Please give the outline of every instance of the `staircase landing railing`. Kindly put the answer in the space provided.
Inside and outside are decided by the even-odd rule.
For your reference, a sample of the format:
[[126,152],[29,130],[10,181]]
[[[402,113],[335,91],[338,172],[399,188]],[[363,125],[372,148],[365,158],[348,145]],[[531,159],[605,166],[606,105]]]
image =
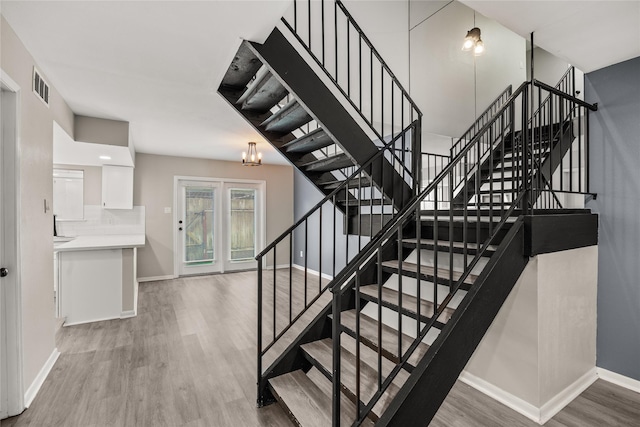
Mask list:
[[[382,331],[379,327],[377,337],[367,337],[368,342],[377,342],[378,374],[376,392],[368,402],[362,401],[360,391],[363,379],[361,370],[356,373],[356,391],[357,413],[352,425],[361,424],[402,369],[416,363],[412,358],[429,333],[434,334],[439,331],[435,327],[447,306],[462,288],[472,286],[474,270],[490,245],[497,243],[498,236],[517,209],[529,214],[535,214],[538,199],[544,192],[554,190],[553,185],[543,189],[536,187],[536,176],[547,166],[551,174],[555,168],[542,158],[538,168],[531,155],[542,142],[544,131],[549,132],[549,142],[555,150],[559,150],[564,133],[576,126],[575,119],[588,121],[588,113],[598,108],[559,90],[537,81],[523,83],[475,136],[414,201],[399,213],[335,278],[332,285],[333,391],[333,427],[340,426],[341,366],[340,354],[341,310],[346,298],[351,298],[355,292],[355,321],[356,359],[360,361],[361,331],[361,286],[374,283],[378,288],[378,301],[382,301],[383,265],[390,253],[397,253],[393,266],[398,273],[398,300],[393,302],[397,309],[396,364],[390,372],[382,374]],[[423,314],[419,304],[403,302],[402,274],[406,267],[403,261],[403,239],[413,237],[417,248],[422,248],[421,242],[429,240],[429,246],[417,251],[417,262],[412,272],[417,281],[417,300],[421,299],[421,280],[447,286],[448,290],[443,299],[438,294],[438,286],[434,284],[431,298],[434,310]],[[479,195],[484,185],[488,194],[509,193],[512,197],[508,206],[490,197],[484,211],[479,208],[470,209],[466,204],[458,211],[451,202],[458,196],[455,191],[469,191],[465,184],[457,189],[453,186],[456,168],[462,165],[466,171],[469,164],[473,164],[474,192]],[[534,88],[549,95],[551,105],[564,104],[573,113],[569,115],[557,114],[545,115],[535,126],[527,127],[532,109],[531,96]],[[511,177],[483,179],[478,156],[481,146],[489,143],[491,147],[489,158],[490,168],[511,161],[515,166]],[[437,251],[461,254],[463,270],[455,273],[452,255],[446,265],[438,265]],[[394,399],[388,411],[394,413],[411,410],[403,406],[402,399]],[[444,341],[436,337],[424,356],[437,351]],[[426,214],[420,204],[429,199],[434,201],[436,208]],[[454,227],[462,230],[462,238],[453,246]],[[433,265],[423,266],[421,258],[430,255]],[[402,314],[417,309],[417,315],[412,319]],[[382,304],[378,304],[377,312],[378,320],[382,319]],[[579,173],[589,172],[582,163],[578,163]],[[572,137],[571,143],[580,145],[584,140]],[[373,268],[375,283],[367,282]],[[429,235],[422,235],[425,225],[429,226]],[[415,230],[415,236],[406,236],[407,230]],[[385,426],[389,420],[384,418],[378,423]],[[504,182],[511,182],[510,190],[503,186]],[[419,420],[426,425],[431,418]],[[520,139],[514,137],[519,129]],[[464,299],[458,311],[466,304]]]
[[[258,271],[258,340],[257,344],[258,404],[262,404],[262,378],[270,372],[263,369],[265,358],[272,349],[296,323],[322,296],[330,286],[334,277],[397,212],[395,200],[403,199],[399,205],[407,204],[415,195],[401,191],[402,186],[396,185],[384,193],[372,183],[371,177],[376,176],[381,183],[387,183],[393,180],[405,182],[405,177],[411,172],[396,154],[396,146],[400,140],[418,141],[419,125],[418,120],[390,141],[372,157],[315,205],[304,215],[256,256]],[[301,302],[296,300],[296,295],[303,295]],[[272,355],[270,362],[274,362],[276,355]]]
[[340,0],[293,0],[293,6],[287,15],[283,16],[282,21],[318,65],[373,132],[381,142],[394,137],[415,120],[421,120],[422,114],[401,83],[358,24]]

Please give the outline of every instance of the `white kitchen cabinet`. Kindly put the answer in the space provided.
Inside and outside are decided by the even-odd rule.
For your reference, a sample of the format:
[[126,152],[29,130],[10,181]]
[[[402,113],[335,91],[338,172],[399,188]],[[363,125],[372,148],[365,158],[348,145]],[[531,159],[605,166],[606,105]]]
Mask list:
[[106,165],[102,167],[102,207],[106,209],[133,209],[133,182],[134,170],[132,167],[120,166],[114,166]]

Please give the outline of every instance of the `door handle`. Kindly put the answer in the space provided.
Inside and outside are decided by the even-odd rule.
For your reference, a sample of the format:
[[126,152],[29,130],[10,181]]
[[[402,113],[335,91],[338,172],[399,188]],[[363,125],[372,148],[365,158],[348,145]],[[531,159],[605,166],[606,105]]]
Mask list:
[[8,275],[9,271],[7,268],[3,267],[1,268],[0,269],[0,277],[6,277]]

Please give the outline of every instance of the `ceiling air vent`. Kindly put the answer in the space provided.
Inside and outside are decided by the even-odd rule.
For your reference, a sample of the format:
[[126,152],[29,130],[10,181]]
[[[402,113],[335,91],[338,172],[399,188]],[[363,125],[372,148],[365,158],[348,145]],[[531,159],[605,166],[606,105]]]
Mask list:
[[34,66],[33,71],[33,92],[43,101],[45,105],[49,106],[49,85],[42,77],[40,72]]

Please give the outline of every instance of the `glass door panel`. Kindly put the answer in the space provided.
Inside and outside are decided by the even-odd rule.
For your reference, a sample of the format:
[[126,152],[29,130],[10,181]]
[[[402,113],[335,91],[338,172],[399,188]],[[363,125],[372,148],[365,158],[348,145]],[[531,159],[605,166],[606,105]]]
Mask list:
[[256,223],[255,208],[256,190],[252,189],[230,189],[230,261],[240,261],[253,260],[256,254]]
[[202,264],[209,264],[215,262],[214,233],[214,188],[187,187],[185,197],[185,206],[186,218],[184,230],[185,232],[184,245],[185,263],[193,265]]
[[184,275],[212,273],[221,271],[221,263],[217,261],[219,250],[219,220],[220,202],[219,197],[220,185],[214,182],[180,181],[179,185],[180,195],[178,230],[178,236],[180,243],[180,263],[179,274]]

